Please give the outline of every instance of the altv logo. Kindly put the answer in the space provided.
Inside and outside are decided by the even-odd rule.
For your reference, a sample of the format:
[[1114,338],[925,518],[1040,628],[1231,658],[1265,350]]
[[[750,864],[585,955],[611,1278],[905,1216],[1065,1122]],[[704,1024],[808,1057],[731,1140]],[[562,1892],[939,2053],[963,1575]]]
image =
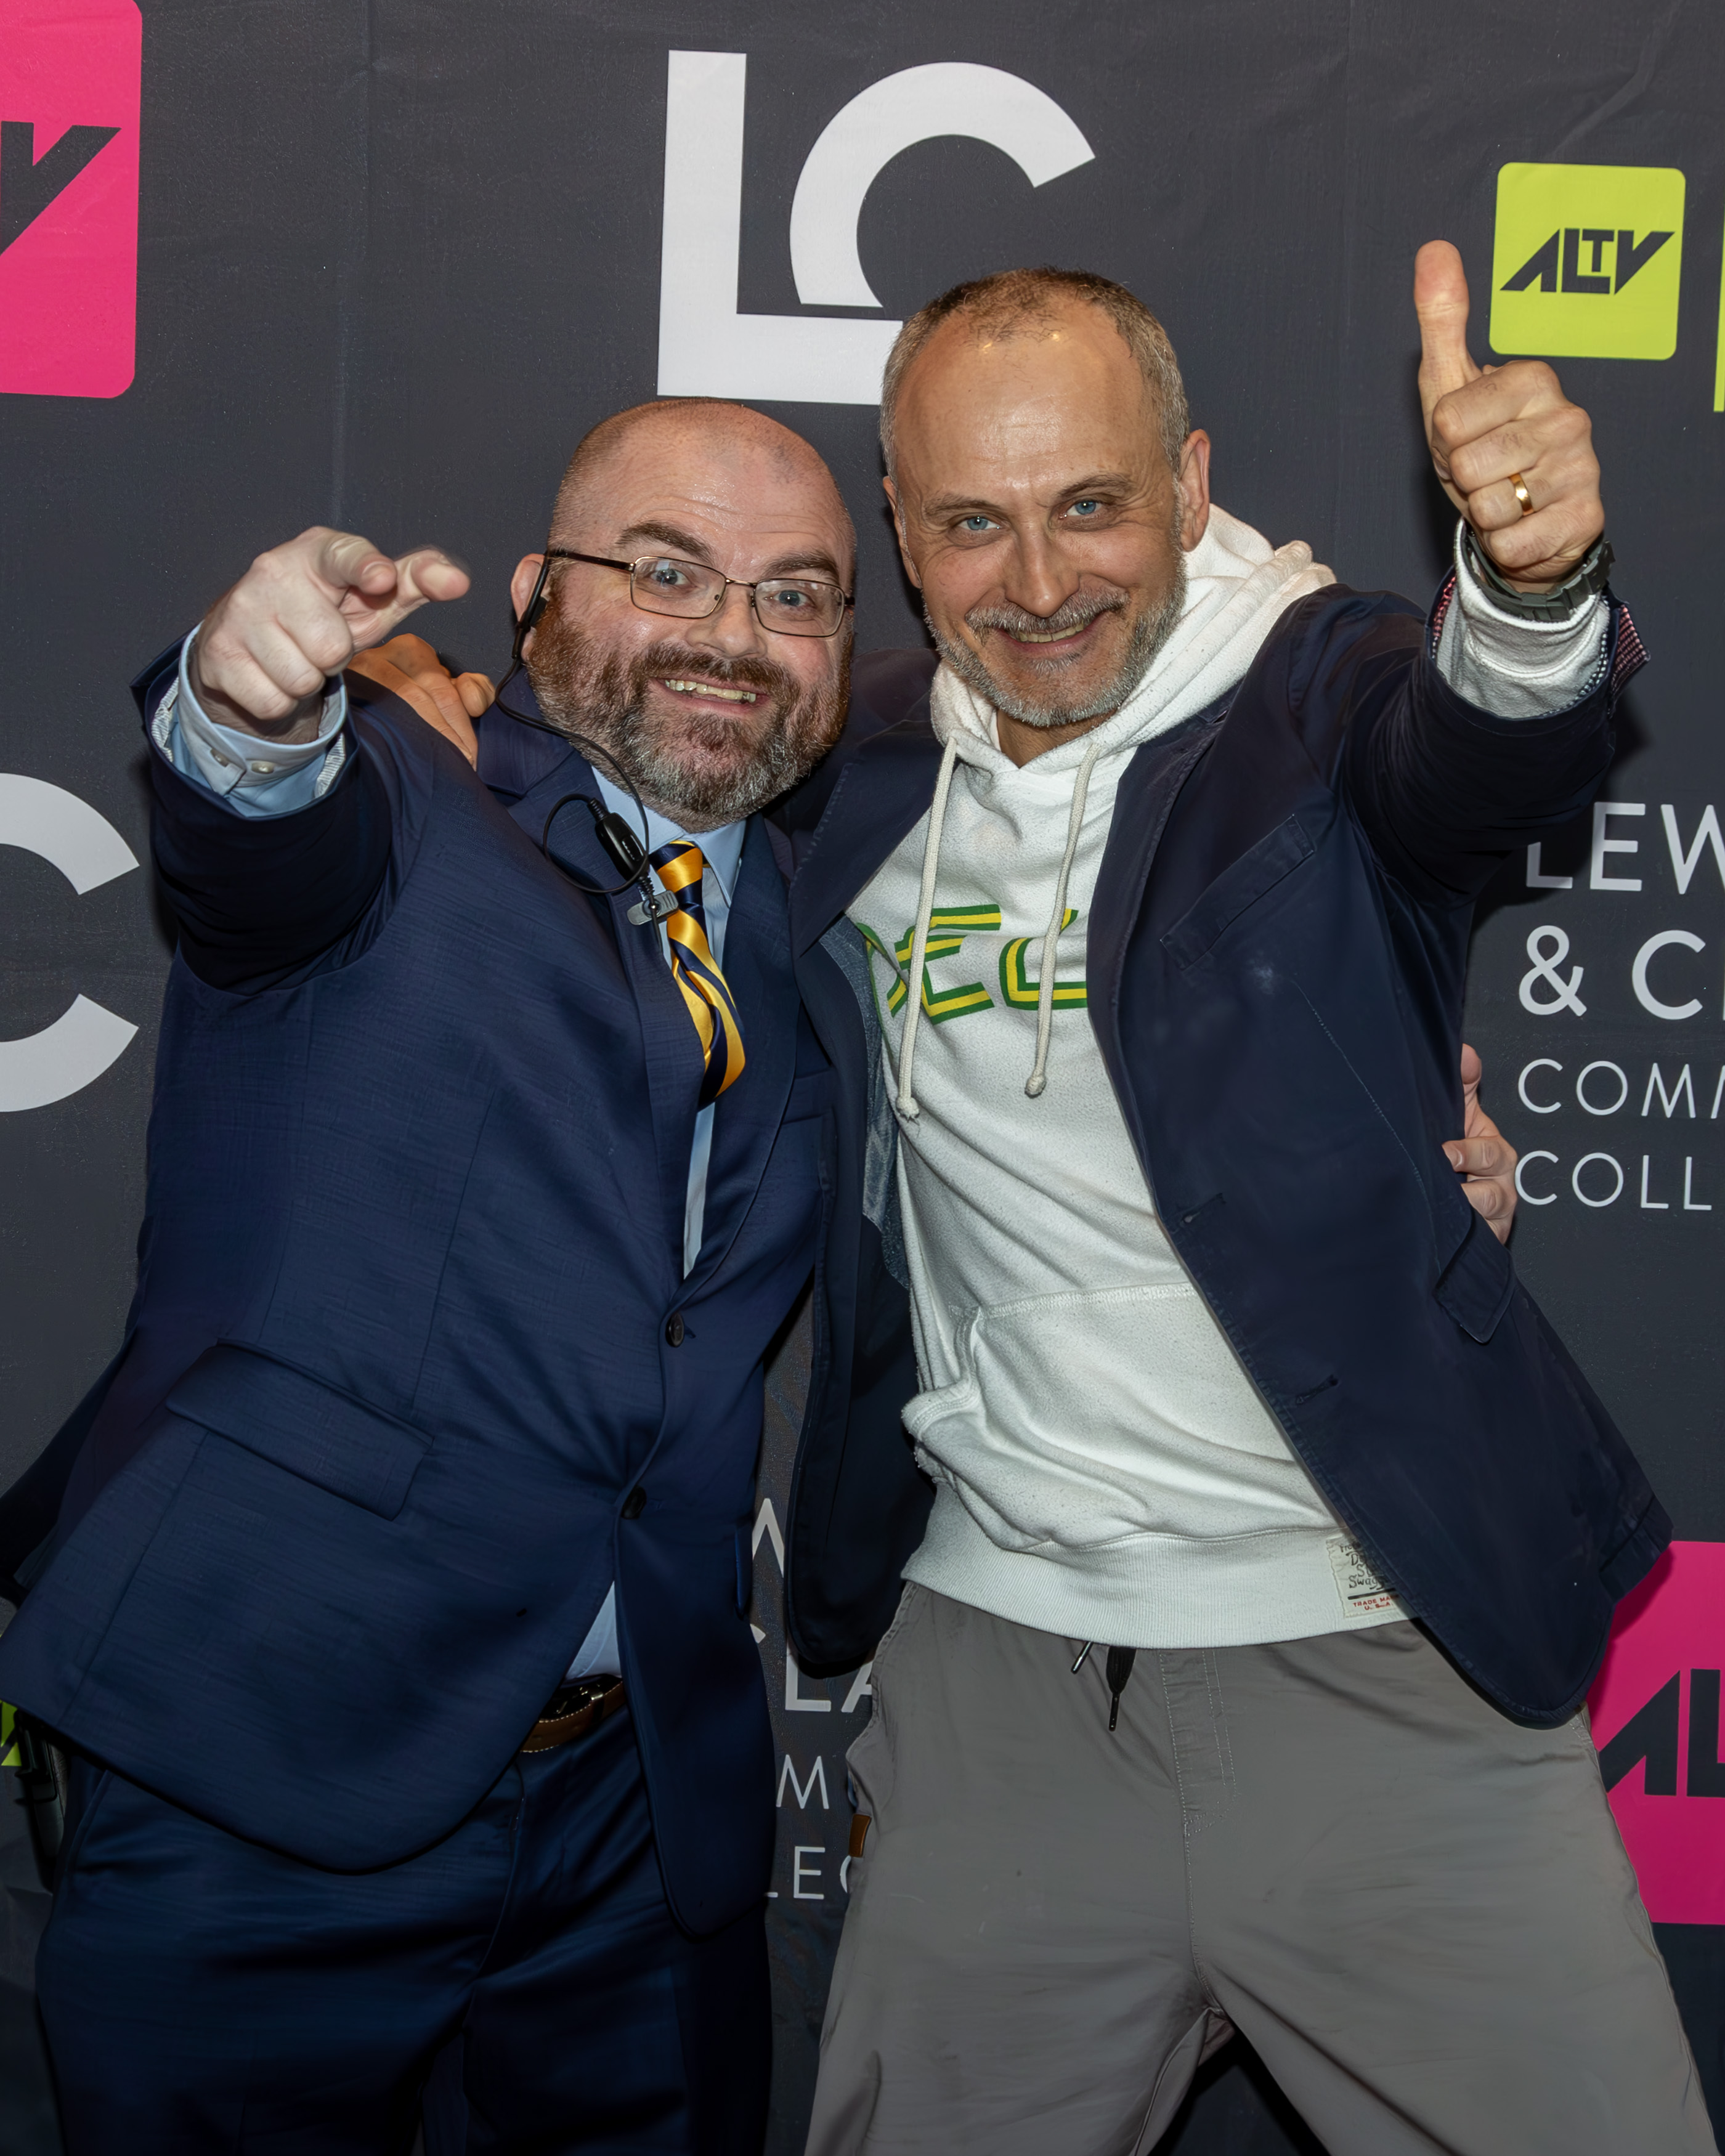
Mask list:
[[1725,1923],[1725,1762],[1721,1759],[1721,1669],[1725,1664],[1725,1543],[1680,1542],[1673,1543],[1645,1582],[1625,1600],[1589,1706],[1603,1778],[1651,1916],[1658,1922]]
[[1498,177],[1490,341],[1500,352],[1660,360],[1671,357],[1676,348],[1685,178],[1676,169],[1524,163],[1505,165]]
[[106,398],[121,394],[133,380],[135,357],[141,20],[133,0],[0,0],[0,393]]
[[[741,314],[738,283],[747,55],[738,54],[674,51],[669,54],[658,389],[660,395],[707,395],[762,401],[875,403],[899,321]],[[880,308],[858,256],[858,222],[870,185],[891,159],[918,142],[946,136],[979,139],[1012,157],[1035,187],[1094,159],[1080,129],[1050,97],[1024,80],[982,64],[942,62],[906,69],[870,85],[834,115],[812,147],[798,179],[789,219],[789,252],[798,299],[806,306]]]

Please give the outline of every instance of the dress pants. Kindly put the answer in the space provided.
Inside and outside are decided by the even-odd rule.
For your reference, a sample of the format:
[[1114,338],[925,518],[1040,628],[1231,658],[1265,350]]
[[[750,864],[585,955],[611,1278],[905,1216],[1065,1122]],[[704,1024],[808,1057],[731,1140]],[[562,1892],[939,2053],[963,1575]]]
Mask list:
[[68,2156],[407,2156],[424,2104],[427,2156],[559,2156],[566,2151],[682,2156],[757,2156],[764,2128],[771,2028],[762,1917],[753,1909],[716,1937],[696,1943],[679,1930],[665,1904],[630,1714],[625,1708],[582,1740],[515,1760],[466,1820],[433,1849],[379,1871],[335,1875],[241,1840],[87,1760],[74,1760],[72,1814],[55,1902],[39,1958],[39,1989],[59,2091]]
[[1332,2156],[1714,2156],[1714,2139],[1668,1981],[1607,1804],[1584,1715],[1551,1731],[1512,1725],[1469,1686],[1410,1622],[1265,1645],[1139,1652],[1111,1734],[1102,1645],[1073,1674],[1079,1643],[1030,1630],[913,1585],[873,1664],[874,1717],[850,1753],[860,1811],[869,1815],[829,2002],[809,2156],[1146,2156],[1172,2124],[1200,2059],[1240,2030]]

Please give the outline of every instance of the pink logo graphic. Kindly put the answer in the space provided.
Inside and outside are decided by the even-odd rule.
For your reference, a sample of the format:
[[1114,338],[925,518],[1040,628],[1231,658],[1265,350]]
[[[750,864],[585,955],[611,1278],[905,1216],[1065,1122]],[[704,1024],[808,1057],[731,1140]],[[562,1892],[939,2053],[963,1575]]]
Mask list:
[[1725,1924],[1725,1763],[1720,1760],[1722,1666],[1725,1666],[1725,1543],[1674,1543],[1645,1582],[1622,1604],[1606,1659],[1589,1699],[1594,1733],[1610,1801],[1651,1916],[1656,1922]]
[[133,378],[135,359],[141,22],[136,0],[0,0],[0,393],[107,398],[123,393]]

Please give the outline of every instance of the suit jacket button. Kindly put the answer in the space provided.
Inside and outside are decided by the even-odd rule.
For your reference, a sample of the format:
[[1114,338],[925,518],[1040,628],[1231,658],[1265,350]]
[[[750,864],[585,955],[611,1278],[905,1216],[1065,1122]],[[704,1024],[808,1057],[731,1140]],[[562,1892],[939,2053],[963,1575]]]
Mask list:
[[638,1518],[644,1510],[647,1500],[644,1487],[638,1486],[629,1493],[621,1508],[622,1517],[632,1521]]
[[672,1313],[666,1322],[665,1333],[668,1343],[674,1348],[682,1345],[685,1336],[685,1324],[682,1314],[679,1312]]

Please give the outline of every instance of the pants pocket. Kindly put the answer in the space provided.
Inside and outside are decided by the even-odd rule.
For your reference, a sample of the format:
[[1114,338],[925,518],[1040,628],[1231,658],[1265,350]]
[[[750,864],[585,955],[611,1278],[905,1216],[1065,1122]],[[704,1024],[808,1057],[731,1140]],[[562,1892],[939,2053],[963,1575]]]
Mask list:
[[[890,1798],[893,1774],[889,1666],[898,1642],[918,1610],[927,1604],[927,1591],[913,1583],[906,1583],[891,1623],[877,1646],[870,1667],[871,1711],[868,1722],[845,1753],[857,1818],[868,1817],[873,1832]],[[862,1856],[853,1830],[852,1856]]]

